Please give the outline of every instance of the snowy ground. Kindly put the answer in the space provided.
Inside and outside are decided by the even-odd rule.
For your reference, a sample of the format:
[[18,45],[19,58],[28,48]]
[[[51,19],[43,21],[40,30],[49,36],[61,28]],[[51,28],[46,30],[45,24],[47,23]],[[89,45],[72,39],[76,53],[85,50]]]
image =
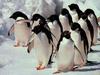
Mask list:
[[[10,39],[6,38],[6,36],[2,36],[2,35],[6,35],[6,34],[10,27],[13,23],[12,22],[9,18],[10,15],[14,12],[18,10],[22,11],[26,13],[29,18],[33,12],[38,7],[39,3],[37,3],[41,0],[0,0],[0,75],[52,75],[53,71],[54,73],[54,68],[49,68],[45,70],[41,71],[39,71],[35,70],[35,65],[34,50],[29,54],[28,54],[26,49],[28,48],[18,47],[20,48],[15,48],[13,47],[14,41]],[[89,53],[88,60],[93,61],[95,61],[96,62],[92,65],[84,66],[83,68],[76,71],[72,71],[64,73],[57,74],[60,75],[86,75],[84,74],[91,75],[100,75],[100,46],[99,44],[93,47],[93,49],[96,50],[92,53]],[[100,0],[94,1],[96,0],[63,0],[65,4],[66,3],[71,2],[72,4],[72,1],[78,1],[80,2],[76,2],[80,7],[83,11],[84,10],[87,8],[91,8],[95,11],[97,16],[99,17],[100,15]],[[54,0],[55,2],[56,3],[57,3],[56,1],[63,1],[61,0]],[[49,2],[52,0],[47,0],[45,1]],[[52,6],[53,7],[51,4],[52,7],[49,7],[53,9]],[[43,7],[46,8],[47,8],[47,6]],[[83,2],[86,1],[85,3]],[[33,4],[34,2],[34,6]],[[58,7],[59,9],[59,6]],[[59,2],[58,3],[59,4]]]
[[[50,68],[40,71],[35,70],[35,64],[34,53],[32,50],[31,54],[28,54],[26,49],[28,48],[25,48],[21,47],[15,48],[13,47],[14,41],[11,40],[7,38],[5,38],[2,36],[0,36],[0,43],[1,41],[0,48],[0,75],[52,75],[53,71],[54,73],[54,68]],[[89,65],[85,66],[82,68],[76,71],[72,71],[64,73],[56,74],[59,75],[86,75],[84,74],[91,75],[100,75],[100,46],[98,43],[97,45],[92,48],[95,50],[93,53],[89,53],[88,59],[92,61],[96,61],[95,62],[93,65]]]

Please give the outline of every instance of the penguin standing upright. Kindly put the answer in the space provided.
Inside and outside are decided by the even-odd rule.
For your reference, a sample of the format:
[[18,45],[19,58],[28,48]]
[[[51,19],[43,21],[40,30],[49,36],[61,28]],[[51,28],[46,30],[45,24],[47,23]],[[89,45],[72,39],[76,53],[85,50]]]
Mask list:
[[68,7],[69,13],[70,13],[72,17],[72,21],[74,22],[78,22],[78,21],[83,13],[80,9],[78,5],[76,4],[72,4],[68,5],[69,9]]
[[57,15],[50,15],[52,16],[48,17],[47,22],[48,20],[48,26],[50,27],[51,33],[55,36],[51,36],[53,37],[53,43],[55,44],[54,49],[55,50],[58,42],[60,38],[60,36],[63,31],[62,25],[61,24],[59,20],[59,16]]
[[[42,15],[38,14],[34,14],[32,17],[31,22],[32,20],[32,30],[35,26],[40,25],[42,25],[38,23],[43,22],[47,23],[46,22],[46,20]],[[50,29],[46,23],[45,26],[45,27],[48,28],[49,31]]]
[[74,63],[75,65],[80,67],[85,65],[87,61],[88,45],[88,41],[85,31],[81,28],[80,24],[79,24],[75,22],[71,25],[71,37],[74,42],[75,46],[75,57],[74,55],[75,59],[74,57]]
[[87,36],[88,41],[89,45],[89,49],[88,50],[90,51],[92,43],[93,43],[93,39],[94,33],[93,27],[90,22],[87,18],[88,17],[84,14],[83,14],[78,22],[83,30],[84,30]]
[[39,14],[34,14],[31,19],[32,23],[32,30],[35,26],[39,25],[39,21],[42,20],[46,21],[45,20],[45,18]]
[[12,26],[8,33],[9,36],[10,34],[10,32],[14,32],[16,44],[14,46],[16,47],[20,45],[21,44],[24,46],[22,47],[26,47],[28,42],[28,40],[30,36],[30,30],[31,32],[30,28],[31,30],[31,26],[29,22],[31,22],[27,19],[29,18],[23,13],[19,11],[17,11],[11,15],[10,18],[14,19],[15,20],[16,20],[15,24]]
[[86,16],[87,14],[88,19],[91,23],[93,27],[94,30],[93,43],[94,44],[98,43],[97,42],[98,29],[98,23],[97,18],[94,11],[91,9],[86,9],[84,13]]
[[[32,30],[33,34],[34,32],[34,37],[30,38],[32,39],[34,39],[30,41],[28,45],[28,49],[27,49],[29,53],[34,46],[36,56],[37,64],[37,65],[36,69],[39,70],[45,69],[48,65],[49,61],[50,63],[52,52],[53,52],[52,45],[53,39],[52,38],[51,31],[47,29],[49,28],[45,27],[46,25],[45,26],[46,22],[46,21],[44,21],[40,20],[39,23],[39,25],[35,26]],[[32,42],[32,46],[31,44]]]
[[72,18],[69,12],[66,8],[63,8],[61,11],[60,16],[59,14],[59,19],[62,25],[63,29],[63,31],[67,31],[65,30],[69,31],[70,30],[70,26],[72,22]]
[[53,73],[55,74],[56,73],[68,71],[73,70],[74,64],[74,56],[75,54],[74,43],[71,38],[71,33],[68,31],[64,31],[61,35],[60,39],[57,46],[57,50],[56,61],[55,63],[57,64],[57,71]]

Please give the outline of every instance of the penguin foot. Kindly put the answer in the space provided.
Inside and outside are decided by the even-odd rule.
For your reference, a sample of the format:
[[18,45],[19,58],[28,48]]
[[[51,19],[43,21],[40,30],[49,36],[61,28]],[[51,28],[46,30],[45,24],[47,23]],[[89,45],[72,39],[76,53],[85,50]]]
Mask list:
[[38,70],[44,70],[46,67],[45,66],[43,67],[40,66],[35,68]]
[[57,74],[61,72],[62,71],[58,70],[53,73],[53,74]]
[[23,45],[23,47],[27,47],[27,45]]
[[74,71],[78,69],[78,66],[74,66],[72,69],[72,71]]
[[15,47],[19,47],[19,44],[15,45],[13,46]]

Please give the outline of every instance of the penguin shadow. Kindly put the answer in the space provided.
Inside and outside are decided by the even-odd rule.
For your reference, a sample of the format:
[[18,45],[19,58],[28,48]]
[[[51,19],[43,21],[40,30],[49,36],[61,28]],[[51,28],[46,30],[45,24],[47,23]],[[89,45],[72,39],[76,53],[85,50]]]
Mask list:
[[98,69],[96,66],[95,68],[91,68],[79,69],[74,71],[74,72],[78,71],[76,72],[84,72],[91,71],[95,71],[100,70],[99,66]]
[[100,50],[94,50],[90,51],[90,53],[96,53],[100,52]]
[[88,61],[90,62],[85,65],[86,66],[95,66],[100,65],[100,62],[94,61]]
[[[91,62],[86,64],[85,66],[87,66],[87,68],[79,69],[78,69],[74,71],[82,72],[91,71],[100,70],[100,67],[95,67],[100,65],[100,62],[92,61]],[[92,68],[88,68],[91,67],[92,66]],[[94,66],[94,67],[93,68],[93,66]]]

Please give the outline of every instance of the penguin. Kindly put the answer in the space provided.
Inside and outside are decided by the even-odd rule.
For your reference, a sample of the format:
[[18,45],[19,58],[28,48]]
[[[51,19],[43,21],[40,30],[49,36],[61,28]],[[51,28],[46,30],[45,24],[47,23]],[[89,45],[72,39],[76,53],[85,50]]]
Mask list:
[[71,37],[71,33],[69,31],[65,31],[61,34],[60,39],[57,45],[57,51],[56,58],[56,62],[55,62],[57,65],[57,71],[54,72],[54,74],[62,72],[70,71],[73,70],[74,64],[74,58],[75,52],[73,39],[72,41]]
[[39,22],[39,25],[35,26],[32,30],[33,34],[32,35],[34,34],[34,36],[31,36],[33,37],[29,39],[34,39],[30,41],[28,45],[28,46],[27,50],[29,54],[32,48],[36,49],[35,50],[36,57],[37,63],[36,69],[38,70],[42,70],[46,68],[47,68],[47,66],[51,63],[51,59],[53,51],[53,45],[52,47],[53,39],[51,33],[50,29],[49,31],[47,27],[45,27],[46,22],[44,22],[40,20],[42,22]]
[[70,15],[71,13],[72,19],[73,22],[78,22],[78,21],[83,13],[80,9],[78,5],[73,3],[73,4],[68,5],[68,8]]
[[[43,25],[38,23],[41,23],[39,22],[47,23],[46,19],[41,15],[39,14],[34,14],[31,19],[32,23],[32,30],[35,26],[39,25]],[[50,29],[49,27],[48,24],[44,24],[46,28],[48,28],[49,31]]]
[[69,12],[66,8],[63,8],[61,11],[60,16],[59,14],[59,19],[62,25],[63,29],[64,32],[65,30],[68,31],[70,30],[70,26],[72,22],[72,18]]
[[90,51],[93,41],[94,32],[92,24],[90,22],[85,14],[83,14],[78,22],[83,30],[84,30],[87,36],[89,45],[89,49],[88,50]]
[[14,32],[16,44],[13,46],[16,47],[20,46],[21,43],[23,46],[24,47],[26,47],[28,43],[28,40],[30,36],[31,28],[30,21],[26,15],[22,12],[21,11],[17,11],[11,15],[10,18],[14,19],[15,21],[15,25],[14,23],[8,32],[8,34],[9,36],[11,32]]
[[45,21],[45,18],[41,15],[36,13],[36,14],[33,15],[31,19],[32,23],[32,28],[33,30],[34,26],[39,25],[39,22],[40,20]]
[[86,9],[84,12],[85,15],[87,15],[88,19],[91,23],[93,27],[94,31],[93,41],[93,45],[95,45],[97,42],[98,31],[98,27],[99,25],[97,19],[97,18],[94,11],[91,9]]
[[88,50],[89,46],[87,37],[85,32],[81,27],[79,23],[74,22],[71,26],[71,37],[74,42],[75,46],[75,50],[74,61],[74,65],[78,67],[80,67],[84,66],[87,62],[87,58]]
[[49,28],[50,26],[51,33],[55,36],[51,36],[53,37],[53,43],[55,44],[54,49],[55,50],[58,42],[60,38],[60,36],[63,31],[62,25],[61,24],[59,20],[59,16],[57,15],[51,15],[51,16],[47,18],[48,24]]

